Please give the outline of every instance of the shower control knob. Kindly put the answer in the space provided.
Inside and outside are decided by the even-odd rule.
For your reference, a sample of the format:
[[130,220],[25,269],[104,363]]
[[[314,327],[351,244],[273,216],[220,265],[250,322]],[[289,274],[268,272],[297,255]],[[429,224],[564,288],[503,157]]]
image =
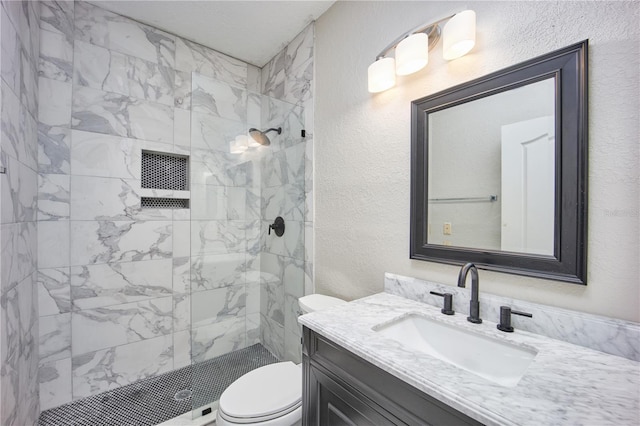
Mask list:
[[269,232],[268,230],[269,235],[271,234],[271,230],[273,229],[276,236],[280,237],[284,234],[285,230],[285,226],[284,219],[279,216],[275,219],[273,224],[269,225]]

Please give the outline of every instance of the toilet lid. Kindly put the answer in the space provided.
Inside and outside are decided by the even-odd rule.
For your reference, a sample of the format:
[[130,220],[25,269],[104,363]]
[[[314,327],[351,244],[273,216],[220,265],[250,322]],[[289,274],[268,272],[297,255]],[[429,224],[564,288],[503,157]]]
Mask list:
[[219,411],[226,417],[231,417],[237,421],[242,419],[257,421],[267,418],[272,418],[283,413],[289,412],[301,405],[302,387],[302,376],[301,367],[292,362],[288,361],[264,366],[250,372],[241,377],[229,386],[223,393],[219,402]]
[[298,299],[299,305],[304,311],[309,313],[324,310],[340,304],[346,304],[347,302],[341,299],[334,297],[325,295],[317,294],[309,294],[311,295],[304,296]]

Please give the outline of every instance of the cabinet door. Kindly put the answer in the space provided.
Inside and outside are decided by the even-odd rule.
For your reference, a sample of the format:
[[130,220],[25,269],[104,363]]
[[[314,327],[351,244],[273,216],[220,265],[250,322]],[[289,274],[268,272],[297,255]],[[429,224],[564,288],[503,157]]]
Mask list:
[[371,402],[365,402],[363,398],[355,393],[346,389],[337,382],[317,369],[312,367],[311,374],[311,385],[316,387],[316,399],[315,403],[318,417],[315,424],[323,426],[378,426],[396,424],[400,424],[396,421],[394,421],[372,408]]

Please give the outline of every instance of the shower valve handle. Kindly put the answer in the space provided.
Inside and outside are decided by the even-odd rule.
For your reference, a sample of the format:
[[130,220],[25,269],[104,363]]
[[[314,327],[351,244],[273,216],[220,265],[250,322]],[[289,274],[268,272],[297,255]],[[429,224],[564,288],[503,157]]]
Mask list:
[[270,235],[271,233],[272,228],[277,236],[280,237],[284,234],[285,229],[285,225],[284,220],[282,217],[278,216],[274,221],[274,223],[270,225],[269,226],[268,234]]

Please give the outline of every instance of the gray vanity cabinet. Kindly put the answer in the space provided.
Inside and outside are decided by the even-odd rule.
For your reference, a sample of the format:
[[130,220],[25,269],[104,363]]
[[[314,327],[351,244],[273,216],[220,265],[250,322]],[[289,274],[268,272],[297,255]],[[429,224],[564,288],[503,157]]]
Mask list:
[[479,425],[482,424],[420,391],[309,329],[303,327],[303,426],[376,425]]

